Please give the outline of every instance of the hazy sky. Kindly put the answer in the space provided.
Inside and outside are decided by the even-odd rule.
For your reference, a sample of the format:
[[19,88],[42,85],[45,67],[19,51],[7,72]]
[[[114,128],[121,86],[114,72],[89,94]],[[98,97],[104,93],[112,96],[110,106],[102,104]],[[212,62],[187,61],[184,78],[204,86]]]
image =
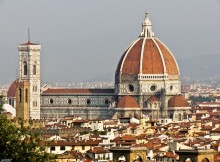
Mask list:
[[108,0],[9,0],[0,0],[0,79],[0,83],[9,83],[16,79],[16,71],[18,68],[18,56],[17,45],[27,41],[27,30],[30,26],[31,34],[31,42],[42,44],[41,61],[41,78],[42,82],[53,82],[100,81],[114,81],[115,70],[120,57],[129,44],[137,38],[141,30],[141,24],[144,18],[145,9],[149,12],[149,16],[153,24],[153,30],[156,36],[167,45],[177,59],[188,58],[200,55],[205,55],[220,54],[220,0],[193,0],[189,1],[183,0]]

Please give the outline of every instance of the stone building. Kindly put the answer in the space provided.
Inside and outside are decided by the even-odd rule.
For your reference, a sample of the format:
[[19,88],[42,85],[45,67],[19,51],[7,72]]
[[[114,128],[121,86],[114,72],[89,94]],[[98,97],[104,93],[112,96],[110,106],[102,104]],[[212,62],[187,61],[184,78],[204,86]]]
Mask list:
[[19,56],[19,74],[18,78],[15,82],[16,88],[16,113],[18,118],[29,119],[29,118],[36,119],[40,119],[40,55],[41,45],[32,43],[29,40],[27,43],[21,44],[18,46]]
[[[88,119],[105,119],[123,117],[132,117],[141,118],[143,115],[148,116],[153,119],[166,118],[171,118],[175,120],[187,119],[187,113],[190,108],[188,103],[181,95],[181,90],[180,73],[178,65],[171,51],[157,38],[155,36],[152,29],[152,25],[147,13],[142,24],[142,30],[139,36],[125,51],[122,55],[115,72],[115,89],[84,89],[62,88],[55,88],[47,86],[42,86],[40,98],[41,96],[40,114],[41,118],[56,118],[71,115],[79,116]],[[19,45],[20,58],[19,71],[19,77],[17,81],[17,85],[16,108],[20,111],[22,106],[24,107],[30,107],[25,111],[29,111],[30,117],[35,118],[40,118],[35,113],[39,114],[38,107],[40,102],[39,101],[40,65],[39,60],[40,52],[40,45],[28,44]],[[29,105],[21,105],[19,98],[20,96],[20,88],[24,93],[27,86],[28,91]],[[37,69],[37,73],[33,74],[35,64]],[[25,66],[28,72],[25,73]],[[38,58],[38,60],[34,60],[34,58]],[[36,87],[37,92],[34,91]],[[35,47],[37,51],[34,51]],[[37,54],[37,56],[31,56]],[[31,60],[29,62],[25,60]]]

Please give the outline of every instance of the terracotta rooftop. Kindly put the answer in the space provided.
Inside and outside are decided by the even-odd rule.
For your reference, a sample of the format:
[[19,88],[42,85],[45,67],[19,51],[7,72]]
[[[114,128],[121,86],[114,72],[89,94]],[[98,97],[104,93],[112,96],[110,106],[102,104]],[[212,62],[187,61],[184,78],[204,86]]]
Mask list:
[[66,88],[50,88],[48,89],[42,93],[45,94],[96,94],[94,93],[103,94],[114,94],[114,89],[72,89],[68,88],[70,89]]
[[7,97],[10,98],[11,97],[15,97],[16,95],[16,79],[10,86],[7,93]]
[[122,75],[139,74],[164,74],[165,72],[169,75],[179,75],[179,70],[178,66],[174,57],[167,47],[158,39],[154,37],[150,38],[146,39],[140,38],[131,45],[125,52],[122,56],[119,62],[116,73],[117,75],[121,73]]
[[171,97],[168,102],[168,107],[189,107],[189,103],[187,101],[184,97],[180,95],[176,95],[176,96]]
[[158,102],[159,101],[158,98],[154,97],[156,96],[152,96],[146,101],[149,102]]
[[119,101],[117,107],[118,108],[140,108],[139,104],[138,103],[135,98],[134,98],[130,96],[123,96]]
[[27,42],[19,45],[38,45],[40,44],[33,43],[29,41]]

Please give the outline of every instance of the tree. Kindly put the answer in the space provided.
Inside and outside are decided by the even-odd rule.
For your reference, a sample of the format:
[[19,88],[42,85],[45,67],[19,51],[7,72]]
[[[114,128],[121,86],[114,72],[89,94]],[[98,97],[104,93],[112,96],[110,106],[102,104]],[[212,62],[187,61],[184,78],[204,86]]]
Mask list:
[[19,120],[18,125],[15,125],[12,121],[7,119],[3,114],[0,114],[0,160],[5,159],[11,159],[11,161],[36,162],[40,162],[51,161],[55,159],[55,155],[51,154],[45,152],[45,148],[44,146],[40,146],[40,140],[39,136],[35,133],[33,133],[29,127],[24,126],[24,122],[23,120]]
[[5,96],[0,95],[0,114],[3,110],[3,97]]

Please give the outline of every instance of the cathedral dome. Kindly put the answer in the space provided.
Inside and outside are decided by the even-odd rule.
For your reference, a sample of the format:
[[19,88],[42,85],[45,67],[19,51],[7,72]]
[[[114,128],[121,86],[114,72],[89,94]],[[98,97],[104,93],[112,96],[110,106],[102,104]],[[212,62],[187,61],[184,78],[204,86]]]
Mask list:
[[187,101],[184,97],[185,96],[177,95],[172,97],[171,97],[168,102],[168,107],[189,107],[189,103]]
[[16,96],[15,92],[16,94],[16,81],[14,81],[10,86],[8,90],[7,95],[8,98],[12,98]]
[[154,75],[161,78],[165,78],[170,75],[172,76],[176,76],[178,77],[174,77],[178,79],[180,74],[178,65],[173,55],[169,49],[157,38],[155,37],[153,32],[152,31],[152,26],[147,14],[146,12],[145,20],[142,24],[142,31],[138,39],[131,44],[126,50],[122,56],[118,64],[117,70],[116,71],[116,75],[136,75],[140,74],[147,75]]
[[140,107],[138,103],[135,98],[134,98],[130,96],[125,96],[121,98],[120,99],[117,105],[117,108],[140,108]]

